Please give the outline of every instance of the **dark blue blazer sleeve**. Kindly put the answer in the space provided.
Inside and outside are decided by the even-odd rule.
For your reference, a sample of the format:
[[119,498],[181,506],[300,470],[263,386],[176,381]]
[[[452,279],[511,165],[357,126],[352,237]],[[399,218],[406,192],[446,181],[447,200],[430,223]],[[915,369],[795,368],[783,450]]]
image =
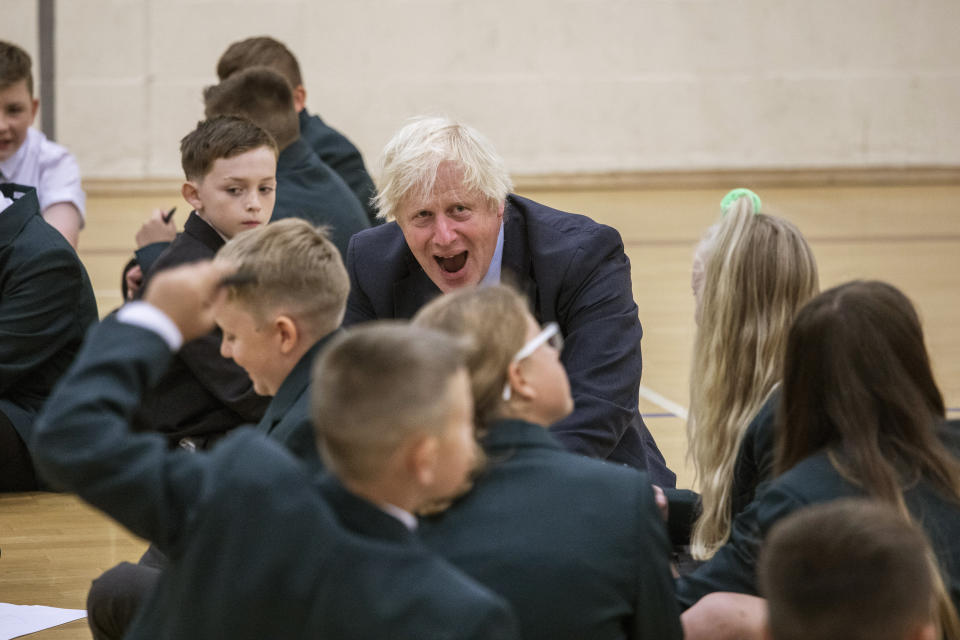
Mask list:
[[[618,231],[603,225],[593,225],[577,238],[579,245],[570,261],[554,265],[561,271],[549,277],[562,279],[556,301],[556,315],[564,332],[565,343],[561,359],[568,373],[575,406],[574,413],[552,426],[551,431],[568,449],[598,458],[606,458],[614,449],[636,416],[642,367],[641,346],[642,330],[633,296],[629,262]],[[539,290],[544,290],[542,274],[536,274]]]

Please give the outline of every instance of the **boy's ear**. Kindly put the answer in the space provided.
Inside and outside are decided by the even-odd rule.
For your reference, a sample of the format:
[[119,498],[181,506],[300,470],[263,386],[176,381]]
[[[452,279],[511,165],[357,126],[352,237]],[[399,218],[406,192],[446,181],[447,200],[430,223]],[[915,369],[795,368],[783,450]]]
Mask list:
[[301,84],[293,89],[293,101],[295,110],[298,114],[305,107],[306,95],[306,91],[304,86]]
[[526,380],[521,370],[519,362],[511,362],[508,368],[508,373],[507,380],[512,389],[511,393],[513,397],[520,397],[528,401],[532,400],[536,398],[536,391]]
[[425,435],[412,442],[408,451],[406,461],[408,469],[421,487],[428,487],[433,485],[436,475],[436,467],[439,455],[439,442],[437,437],[432,435]]
[[34,122],[39,108],[39,98],[32,98],[31,119],[31,126]]
[[279,347],[282,354],[286,355],[295,349],[299,342],[300,336],[297,326],[293,319],[286,315],[280,315],[274,319],[274,326],[280,338],[280,342]]
[[198,212],[203,210],[203,204],[199,196],[197,183],[191,180],[188,180],[182,185],[181,192],[183,198]]

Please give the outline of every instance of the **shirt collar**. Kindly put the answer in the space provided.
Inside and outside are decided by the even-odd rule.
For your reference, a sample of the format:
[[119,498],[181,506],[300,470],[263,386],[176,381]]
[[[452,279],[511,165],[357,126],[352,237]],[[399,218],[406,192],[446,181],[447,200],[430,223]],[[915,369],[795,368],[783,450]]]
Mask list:
[[499,284],[501,275],[502,260],[504,240],[504,226],[501,220],[496,248],[486,274],[480,282],[479,286],[489,286]]
[[389,503],[378,503],[377,505],[381,510],[400,521],[409,531],[416,531],[418,526],[417,518],[411,513],[401,508]]

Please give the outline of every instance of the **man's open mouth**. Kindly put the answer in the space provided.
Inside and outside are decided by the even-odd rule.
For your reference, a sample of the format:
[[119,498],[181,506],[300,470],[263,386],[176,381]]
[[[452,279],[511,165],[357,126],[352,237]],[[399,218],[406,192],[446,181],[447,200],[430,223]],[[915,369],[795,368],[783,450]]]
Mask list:
[[442,271],[449,273],[455,273],[459,271],[465,266],[468,254],[467,250],[449,257],[434,256],[434,257]]

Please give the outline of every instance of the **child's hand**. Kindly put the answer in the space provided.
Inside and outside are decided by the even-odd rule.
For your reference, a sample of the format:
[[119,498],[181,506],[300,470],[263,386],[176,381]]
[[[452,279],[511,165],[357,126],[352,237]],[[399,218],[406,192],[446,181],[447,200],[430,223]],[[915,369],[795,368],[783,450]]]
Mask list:
[[177,232],[176,227],[171,215],[167,218],[168,212],[161,209],[155,209],[149,219],[140,227],[135,236],[135,240],[138,248],[157,242],[172,242],[176,237]]
[[179,329],[185,342],[209,333],[214,327],[214,307],[223,291],[219,281],[230,272],[227,268],[208,261],[185,265],[162,271],[153,277],[148,286],[143,299],[157,308],[169,317]]

